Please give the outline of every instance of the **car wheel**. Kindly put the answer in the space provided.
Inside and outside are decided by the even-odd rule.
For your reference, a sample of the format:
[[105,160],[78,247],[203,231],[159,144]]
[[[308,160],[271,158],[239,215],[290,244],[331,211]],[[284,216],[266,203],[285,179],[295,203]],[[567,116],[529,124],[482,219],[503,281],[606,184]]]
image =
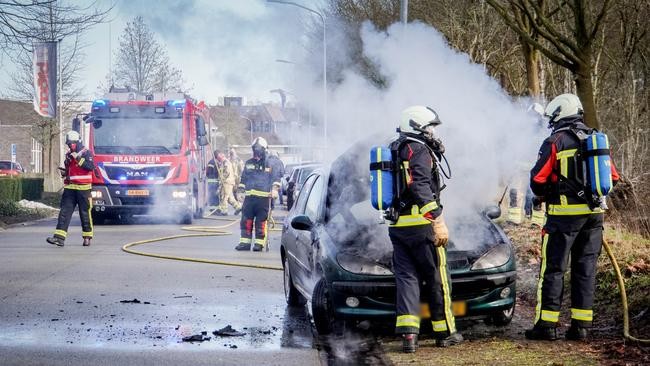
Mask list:
[[312,314],[317,332],[321,335],[328,335],[334,330],[335,322],[332,315],[331,304],[327,288],[327,285],[324,279],[320,279],[314,289],[312,297]]
[[306,300],[302,294],[298,291],[294,285],[289,265],[288,258],[285,258],[283,263],[284,281],[284,286],[285,300],[289,306],[298,307],[306,305]]
[[193,213],[191,212],[187,212],[182,215],[179,221],[181,225],[191,225],[193,221]]
[[505,326],[511,323],[515,311],[516,303],[514,303],[510,308],[499,311],[493,314],[488,318],[486,319],[486,323],[491,325],[500,326]]

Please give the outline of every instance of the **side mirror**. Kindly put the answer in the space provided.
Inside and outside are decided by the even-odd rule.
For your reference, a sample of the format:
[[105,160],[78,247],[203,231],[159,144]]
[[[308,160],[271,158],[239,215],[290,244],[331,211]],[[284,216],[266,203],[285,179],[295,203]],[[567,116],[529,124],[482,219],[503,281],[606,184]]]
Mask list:
[[205,124],[202,118],[201,117],[197,117],[195,121],[196,125],[197,136],[200,137],[208,135],[205,127]]
[[198,141],[199,146],[205,146],[209,144],[209,141],[207,137],[205,136],[199,136]]
[[291,221],[291,227],[297,230],[309,231],[313,228],[314,224],[313,223],[309,217],[305,215],[299,215],[294,217]]
[[72,121],[72,130],[79,132],[80,132],[81,128],[81,121],[79,118],[75,117]]
[[501,210],[499,206],[489,206],[484,210],[484,214],[489,218],[492,219],[496,219],[500,217],[501,215]]

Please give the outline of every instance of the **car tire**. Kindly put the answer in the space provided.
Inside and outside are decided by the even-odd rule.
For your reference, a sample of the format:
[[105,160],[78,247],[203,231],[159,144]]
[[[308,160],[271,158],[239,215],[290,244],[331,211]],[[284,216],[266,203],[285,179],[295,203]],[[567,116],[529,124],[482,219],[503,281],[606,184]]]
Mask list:
[[312,307],[312,313],[316,329],[319,335],[329,335],[334,329],[335,324],[332,314],[330,301],[326,282],[324,279],[320,279],[314,289],[311,301]]
[[515,308],[517,303],[513,303],[513,304],[510,308],[499,311],[489,316],[486,320],[486,324],[498,326],[506,326],[510,324],[514,316]]
[[285,258],[283,263],[284,281],[284,285],[285,299],[288,305],[292,307],[301,307],[306,304],[306,300],[302,294],[297,290],[293,283],[293,279],[291,274],[289,265],[288,258]]
[[183,225],[191,225],[193,222],[193,213],[191,212],[187,212],[182,215],[179,221],[180,224]]

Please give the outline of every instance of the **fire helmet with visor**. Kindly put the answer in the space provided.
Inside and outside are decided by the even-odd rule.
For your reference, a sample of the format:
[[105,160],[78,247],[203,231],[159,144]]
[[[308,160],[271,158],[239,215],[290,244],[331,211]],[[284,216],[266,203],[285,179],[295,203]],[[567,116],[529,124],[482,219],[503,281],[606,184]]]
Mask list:
[[72,152],[73,151],[77,151],[81,148],[82,144],[81,137],[79,133],[77,131],[71,130],[66,135],[66,143]]
[[580,99],[575,94],[565,93],[567,94],[562,94],[554,98],[545,108],[544,114],[549,120],[549,128],[559,121],[563,119],[582,116],[584,112]]
[[268,144],[266,140],[262,137],[259,137],[255,138],[251,145],[253,151],[253,155],[260,158],[264,158],[266,155],[268,147]]

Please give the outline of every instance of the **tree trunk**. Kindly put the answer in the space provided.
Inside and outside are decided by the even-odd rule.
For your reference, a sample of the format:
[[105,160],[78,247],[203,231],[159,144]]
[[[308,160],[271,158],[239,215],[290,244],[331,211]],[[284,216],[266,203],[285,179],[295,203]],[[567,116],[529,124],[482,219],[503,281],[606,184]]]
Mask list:
[[521,42],[522,50],[525,60],[526,71],[527,79],[527,89],[528,95],[532,97],[536,100],[538,100],[541,94],[540,82],[539,73],[539,51],[531,46],[526,42],[522,40]]
[[600,128],[598,120],[595,102],[593,85],[591,75],[592,70],[591,61],[587,57],[588,61],[580,64],[574,74],[576,86],[576,93],[582,103],[584,112],[584,121],[587,126],[594,128]]

